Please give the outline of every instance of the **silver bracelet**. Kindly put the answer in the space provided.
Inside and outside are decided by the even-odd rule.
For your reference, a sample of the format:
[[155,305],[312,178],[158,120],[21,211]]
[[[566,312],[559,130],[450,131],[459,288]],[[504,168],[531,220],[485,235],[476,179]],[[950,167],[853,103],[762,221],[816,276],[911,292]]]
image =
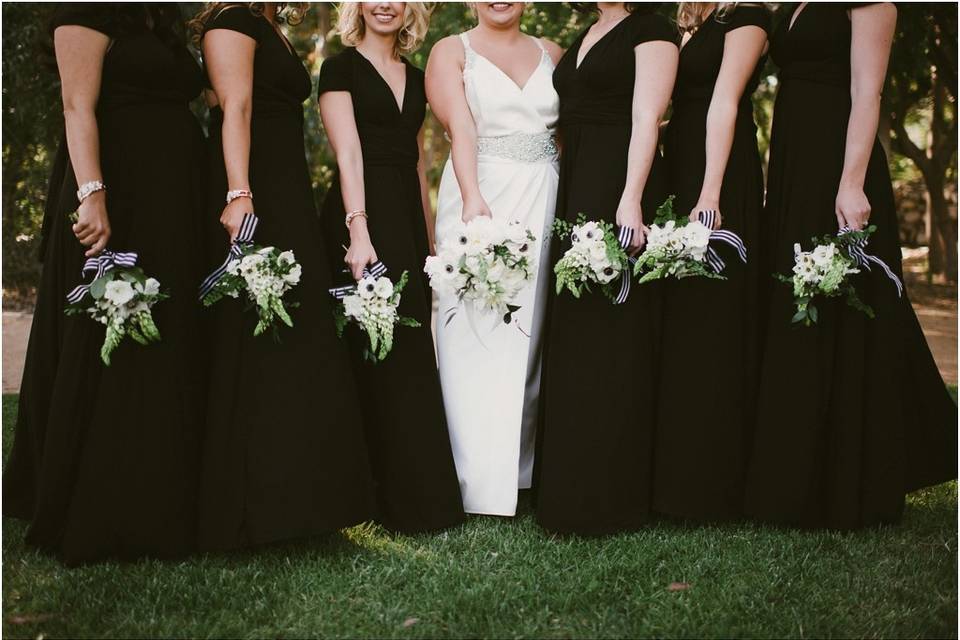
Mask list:
[[244,197],[248,198],[252,200],[253,196],[252,192],[248,189],[229,190],[226,195],[226,204],[230,204],[234,200],[239,198]]
[[93,180],[80,185],[76,194],[78,203],[82,203],[85,199],[94,193],[100,191],[104,191],[106,188],[103,182],[99,180]]

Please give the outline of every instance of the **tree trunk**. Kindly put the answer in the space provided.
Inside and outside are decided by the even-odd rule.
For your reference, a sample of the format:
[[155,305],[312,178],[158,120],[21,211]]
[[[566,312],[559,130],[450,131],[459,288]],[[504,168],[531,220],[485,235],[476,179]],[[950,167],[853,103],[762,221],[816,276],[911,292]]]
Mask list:
[[931,274],[943,274],[948,282],[956,282],[958,277],[957,264],[958,255],[956,242],[957,232],[956,226],[951,218],[947,199],[944,192],[944,178],[945,170],[934,161],[932,172],[923,175],[929,194],[931,225],[931,230],[929,244],[929,267]]

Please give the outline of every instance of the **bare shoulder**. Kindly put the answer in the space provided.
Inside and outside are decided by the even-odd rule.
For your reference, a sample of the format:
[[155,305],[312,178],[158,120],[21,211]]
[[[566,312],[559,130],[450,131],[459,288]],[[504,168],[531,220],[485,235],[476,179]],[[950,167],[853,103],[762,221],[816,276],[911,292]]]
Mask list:
[[560,45],[553,41],[545,38],[540,38],[540,42],[541,42],[555,65],[559,62],[564,53],[564,49]]
[[440,58],[452,58],[456,60],[462,60],[464,56],[464,52],[463,45],[458,35],[449,35],[439,40],[433,47],[430,52],[429,59]]

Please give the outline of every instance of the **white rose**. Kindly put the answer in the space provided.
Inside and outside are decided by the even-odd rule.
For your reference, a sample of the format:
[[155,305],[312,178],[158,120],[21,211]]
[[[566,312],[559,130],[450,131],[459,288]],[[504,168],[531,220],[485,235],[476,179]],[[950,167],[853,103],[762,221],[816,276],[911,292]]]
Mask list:
[[290,271],[282,277],[284,281],[292,285],[298,284],[301,278],[302,274],[302,266],[299,264],[294,264],[290,269]]
[[389,299],[392,295],[395,288],[389,278],[381,277],[376,281],[374,293],[381,299]]
[[160,289],[160,285],[159,281],[153,278],[147,278],[144,285],[143,290],[144,295],[150,296],[154,296],[158,294]]
[[711,230],[700,222],[691,222],[683,227],[681,233],[684,253],[698,260],[702,260],[708,248]]
[[111,281],[106,284],[105,292],[103,297],[115,305],[120,306],[124,305],[130,301],[136,293],[130,283],[124,280],[117,279]]

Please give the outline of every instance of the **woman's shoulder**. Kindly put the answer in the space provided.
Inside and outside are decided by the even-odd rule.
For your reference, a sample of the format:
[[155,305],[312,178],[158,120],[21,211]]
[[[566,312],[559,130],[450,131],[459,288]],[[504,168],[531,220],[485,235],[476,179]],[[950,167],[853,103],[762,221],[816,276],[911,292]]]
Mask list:
[[354,47],[344,47],[341,51],[325,58],[321,65],[318,80],[318,95],[328,91],[350,91],[353,84],[353,64],[358,54]]
[[80,26],[98,31],[112,38],[117,36],[124,16],[121,15],[122,8],[112,3],[84,3],[61,3],[56,6],[52,14],[49,27],[51,33],[59,27],[64,26]]
[[634,46],[651,41],[668,41],[679,46],[679,31],[672,21],[666,17],[651,10],[638,9],[627,17],[628,22],[626,31],[631,42]]
[[756,26],[761,28],[769,34],[773,26],[773,14],[767,7],[760,3],[738,3],[729,15],[721,19],[724,28],[728,32],[741,27],[750,26]]
[[248,36],[259,42],[263,33],[263,28],[267,21],[261,14],[256,13],[248,5],[240,3],[227,3],[216,9],[204,26],[204,33],[217,29],[223,29],[238,32]]

